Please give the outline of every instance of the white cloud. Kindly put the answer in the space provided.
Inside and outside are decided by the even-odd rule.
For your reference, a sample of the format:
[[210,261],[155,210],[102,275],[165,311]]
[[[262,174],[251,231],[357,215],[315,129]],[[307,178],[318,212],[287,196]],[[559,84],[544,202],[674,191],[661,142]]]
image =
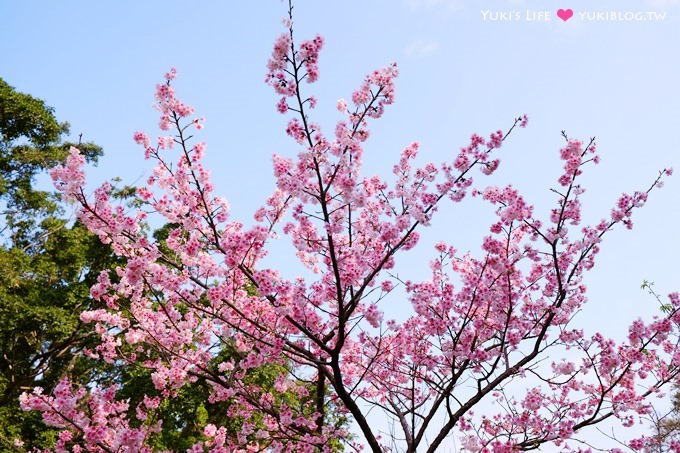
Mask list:
[[438,42],[431,40],[417,40],[408,45],[405,49],[405,54],[410,57],[421,58],[429,54],[436,52],[439,48]]
[[647,0],[647,3],[654,7],[665,7],[677,5],[680,5],[680,0]]
[[402,0],[402,4],[407,8],[412,11],[416,11],[422,9],[429,9],[435,7],[443,8],[448,11],[454,11],[458,10],[463,9],[464,1],[462,0]]

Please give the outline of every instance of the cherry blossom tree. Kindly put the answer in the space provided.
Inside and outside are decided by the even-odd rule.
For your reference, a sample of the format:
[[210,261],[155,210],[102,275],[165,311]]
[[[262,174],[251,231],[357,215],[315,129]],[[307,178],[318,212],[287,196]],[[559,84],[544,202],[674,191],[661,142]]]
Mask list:
[[[122,362],[149,369],[156,393],[145,395],[131,417],[127,401],[116,399],[117,387],[91,389],[65,379],[49,394],[39,388],[22,396],[23,408],[42,411],[46,423],[63,429],[55,451],[151,451],[150,440],[162,427],[156,411],[162,399],[172,399],[184,386],[200,380],[211,387],[209,403],[221,403],[237,428],[205,420],[203,439],[190,451],[330,451],[340,440],[345,448],[378,451],[435,452],[453,438],[467,451],[505,452],[536,449],[545,444],[583,452],[579,438],[588,428],[610,419],[629,427],[651,410],[650,399],[678,379],[680,295],[671,293],[665,310],[649,322],[634,320],[625,339],[617,342],[598,333],[589,335],[578,325],[580,308],[587,302],[584,275],[593,267],[602,240],[614,227],[632,228],[631,215],[672,170],[664,169],[646,190],[622,195],[609,214],[592,226],[581,219],[582,173],[599,163],[594,139],[584,142],[567,137],[559,155],[564,165],[553,189],[555,206],[543,216],[514,187],[485,187],[480,181],[499,167],[497,151],[513,131],[528,124],[526,115],[515,118],[507,131],[475,136],[449,162],[417,164],[418,143],[409,144],[396,159],[389,177],[369,176],[362,171],[362,157],[370,126],[393,103],[397,66],[393,64],[370,73],[349,100],[336,102],[343,118],[329,135],[311,118],[317,101],[304,90],[319,77],[318,58],[324,40],[319,36],[297,44],[293,38],[292,5],[286,30],[276,41],[265,80],[279,96],[277,111],[290,117],[286,132],[301,148],[297,156],[272,156],[276,189],[256,212],[254,223],[231,219],[228,202],[214,193],[209,170],[202,165],[206,144],[195,139],[204,122],[175,94],[173,68],[155,91],[162,135],[154,142],[141,131],[133,137],[156,167],[146,184],[136,189],[141,208],[132,210],[114,204],[109,183],[89,195],[85,191],[84,157],[73,147],[68,162],[51,173],[58,189],[80,207],[79,219],[128,263],[112,272],[102,272],[90,294],[109,308],[81,313],[101,337],[101,344],[89,354],[110,362]],[[413,282],[393,272],[402,253],[416,246],[423,229],[436,220],[439,209],[458,209],[468,197],[479,197],[494,207],[497,218],[483,238],[480,255],[459,254],[452,243],[437,243],[427,279]],[[262,262],[273,240],[289,240],[295,252],[285,267],[295,260],[307,268],[291,280]],[[150,212],[172,226],[163,246],[149,238],[142,226]],[[250,371],[266,365],[277,372],[270,386],[245,378]],[[394,321],[394,300],[411,305],[410,317]],[[389,421],[392,431],[385,437],[371,417]],[[631,449],[641,449],[652,440],[643,438],[628,442]],[[332,414],[348,416],[352,430],[339,424]]]

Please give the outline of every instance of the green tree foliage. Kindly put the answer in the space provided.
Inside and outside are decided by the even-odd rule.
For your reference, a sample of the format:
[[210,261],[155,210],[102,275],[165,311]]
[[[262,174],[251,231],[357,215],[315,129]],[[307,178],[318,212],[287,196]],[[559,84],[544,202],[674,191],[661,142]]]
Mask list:
[[[64,161],[70,147],[75,144],[62,139],[69,134],[69,123],[58,122],[51,107],[45,105],[44,101],[17,91],[0,78],[0,196],[3,220],[2,231],[10,241],[12,246],[27,247],[46,231],[38,224],[45,217],[56,214],[59,210],[55,197],[48,192],[36,189],[34,183],[37,175]],[[101,148],[92,143],[77,143],[79,148],[89,161],[95,161],[101,154]]]
[[[53,441],[54,431],[45,428],[36,414],[20,411],[17,398],[21,392],[36,385],[51,387],[65,373],[84,375],[95,372],[91,365],[78,352],[94,340],[78,319],[78,313],[90,303],[89,286],[95,282],[98,271],[111,263],[111,252],[79,223],[70,224],[64,219],[57,198],[50,192],[36,188],[36,177],[65,160],[71,143],[64,140],[69,131],[67,123],[59,123],[54,116],[54,111],[41,100],[19,92],[0,78],[0,227],[2,242],[0,248],[0,432],[0,450],[14,452],[13,439],[21,438],[31,445],[47,446]],[[79,143],[89,160],[94,162],[102,150],[92,143]]]

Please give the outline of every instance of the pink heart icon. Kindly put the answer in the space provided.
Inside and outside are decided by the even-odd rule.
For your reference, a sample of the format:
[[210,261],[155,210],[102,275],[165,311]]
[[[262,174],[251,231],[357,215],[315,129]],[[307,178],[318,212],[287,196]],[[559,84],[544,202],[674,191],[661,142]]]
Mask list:
[[573,12],[571,8],[566,10],[562,9],[558,9],[557,14],[557,16],[563,20],[563,21],[567,21],[569,19],[573,16]]

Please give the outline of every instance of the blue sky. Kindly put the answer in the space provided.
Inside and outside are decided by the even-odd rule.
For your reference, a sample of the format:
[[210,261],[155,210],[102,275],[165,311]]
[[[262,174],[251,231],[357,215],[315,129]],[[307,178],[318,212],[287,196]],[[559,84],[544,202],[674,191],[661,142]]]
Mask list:
[[[584,140],[596,135],[602,163],[585,176],[584,217],[595,222],[607,214],[621,192],[646,188],[660,169],[673,165],[680,172],[678,129],[680,125],[680,1],[640,0],[385,0],[321,2],[303,0],[294,5],[297,41],[322,34],[326,41],[320,60],[320,80],[307,91],[320,99],[315,118],[330,132],[339,116],[334,108],[337,98],[349,98],[367,72],[396,60],[400,69],[396,102],[374,126],[365,152],[367,173],[388,173],[402,148],[417,139],[421,144],[421,160],[440,161],[454,155],[474,131],[483,135],[509,126],[516,115],[528,113],[529,127],[514,134],[501,150],[501,170],[484,184],[514,184],[544,213],[555,201],[550,192],[561,167],[557,153],[563,142],[560,131]],[[70,121],[72,133],[104,146],[105,156],[91,173],[93,184],[118,175],[128,184],[146,179],[151,167],[132,140],[133,131],[142,130],[156,136],[157,113],[151,108],[154,86],[171,65],[178,68],[177,93],[207,119],[201,139],[208,141],[207,160],[219,191],[230,200],[235,217],[248,219],[272,189],[271,153],[296,155],[296,145],[284,135],[286,118],[275,112],[276,95],[263,81],[274,39],[280,34],[287,5],[278,0],[239,2],[157,0],[102,2],[64,0],[57,2],[27,0],[0,3],[0,76],[21,91],[41,98],[55,108],[58,119]],[[639,289],[643,279],[653,280],[661,293],[680,290],[680,183],[677,175],[651,196],[648,206],[634,216],[635,230],[614,232],[604,244],[597,265],[587,279],[592,301],[581,316],[585,325],[619,336],[636,315],[650,316],[655,310],[654,301]],[[477,248],[492,218],[490,207],[475,201],[442,211],[412,262],[419,263],[412,271],[421,275],[430,254],[427,245],[446,238],[463,251]],[[634,12],[664,14],[664,20],[631,21],[614,19]],[[574,16],[565,22],[556,16],[558,9],[573,9]],[[548,21],[527,20],[539,12],[548,12]]]

